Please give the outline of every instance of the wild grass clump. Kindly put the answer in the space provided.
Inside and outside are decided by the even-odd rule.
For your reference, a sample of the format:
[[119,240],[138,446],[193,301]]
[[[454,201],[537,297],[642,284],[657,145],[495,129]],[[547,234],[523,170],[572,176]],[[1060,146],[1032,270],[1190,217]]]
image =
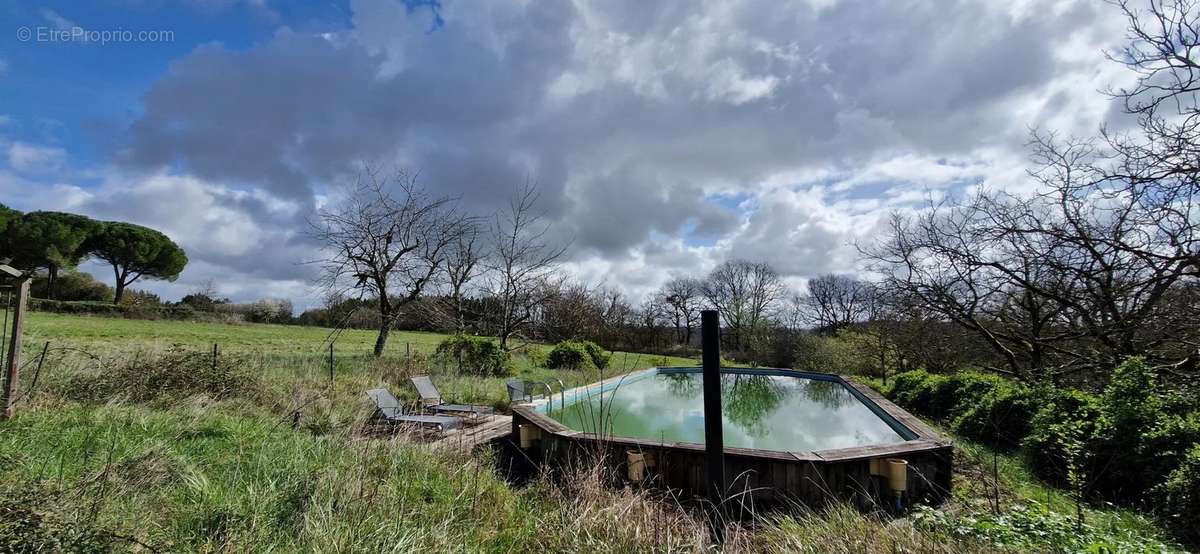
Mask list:
[[83,521],[75,520],[67,517],[55,507],[57,503],[54,496],[36,487],[17,489],[6,486],[0,489],[0,552],[17,553],[52,552],[108,552],[114,550],[120,541],[113,533]]
[[243,362],[236,356],[219,356],[215,359],[209,354],[177,348],[172,348],[160,356],[141,356],[113,362],[97,371],[77,374],[67,379],[61,390],[63,398],[84,402],[108,402],[117,398],[140,403],[160,401],[177,401],[191,396],[202,395],[218,400],[234,397],[255,398],[262,393],[262,385],[258,377],[243,369]]
[[537,527],[544,530],[544,546],[555,552],[578,551],[635,552],[648,551],[673,552],[697,552],[708,548],[711,542],[705,520],[686,509],[668,495],[641,490],[614,487],[612,475],[603,465],[582,463],[553,478],[545,475],[522,492],[522,497],[536,500],[541,506],[543,514]]
[[889,521],[871,514],[865,514],[846,504],[836,504],[821,510],[805,511],[795,516],[775,516],[767,518],[759,527],[756,534],[750,535],[745,550],[750,552],[863,554],[909,552],[957,554],[963,552],[983,553],[1007,551],[969,536],[957,537],[938,529],[915,526],[906,521]]

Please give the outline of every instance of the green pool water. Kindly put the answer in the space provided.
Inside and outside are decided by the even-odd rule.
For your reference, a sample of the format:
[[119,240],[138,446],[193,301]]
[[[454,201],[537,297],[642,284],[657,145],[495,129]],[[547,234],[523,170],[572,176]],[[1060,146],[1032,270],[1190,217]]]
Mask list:
[[[839,382],[788,376],[752,374],[722,374],[723,437],[726,446],[783,451],[812,451],[901,442],[905,439]],[[612,436],[676,442],[704,443],[702,376],[698,373],[658,373],[624,383],[614,389],[580,399],[562,408],[557,404],[547,412],[549,416],[574,430],[595,433],[601,429]]]

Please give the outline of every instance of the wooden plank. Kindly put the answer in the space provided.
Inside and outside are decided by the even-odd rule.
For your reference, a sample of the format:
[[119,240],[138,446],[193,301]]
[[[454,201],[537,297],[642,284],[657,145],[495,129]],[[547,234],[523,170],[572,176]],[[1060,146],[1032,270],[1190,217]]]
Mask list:
[[440,438],[429,445],[435,448],[448,448],[464,450],[472,450],[479,446],[511,434],[512,416],[494,415],[491,420],[472,427],[462,428],[447,432]]
[[825,462],[837,462],[856,459],[923,453],[945,448],[945,445],[932,441],[922,440],[886,445],[877,445],[821,451],[814,454]]

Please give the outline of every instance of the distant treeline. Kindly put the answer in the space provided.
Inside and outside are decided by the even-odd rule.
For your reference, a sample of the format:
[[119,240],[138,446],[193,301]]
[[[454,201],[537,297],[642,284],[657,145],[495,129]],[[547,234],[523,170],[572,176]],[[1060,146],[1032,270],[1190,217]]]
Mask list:
[[178,302],[165,301],[152,292],[127,288],[120,303],[113,303],[114,287],[99,281],[88,273],[71,270],[60,274],[55,281],[55,299],[49,299],[50,277],[44,273],[35,274],[31,287],[31,310],[82,315],[94,315],[135,319],[167,319],[236,323],[240,322],[294,324],[299,320],[293,316],[292,302],[284,299],[265,299],[240,304],[215,295],[210,284],[186,295]]

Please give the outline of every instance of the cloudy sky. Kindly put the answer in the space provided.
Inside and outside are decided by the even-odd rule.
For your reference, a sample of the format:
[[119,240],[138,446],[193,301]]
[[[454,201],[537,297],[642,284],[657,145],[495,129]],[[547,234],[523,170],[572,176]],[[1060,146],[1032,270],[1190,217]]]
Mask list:
[[1015,190],[1027,187],[1025,142],[1031,127],[1089,135],[1103,122],[1121,123],[1114,105],[1097,91],[1130,79],[1102,53],[1123,41],[1124,20],[1101,0],[679,1],[590,0],[556,1],[353,0],[300,4],[255,0],[102,0],[94,2],[10,2],[0,7],[0,201],[22,210],[63,210],[160,228],[186,248],[192,262],[177,283],[138,283],[173,300],[209,279],[235,300],[286,296],[302,307],[316,302],[308,264],[316,248],[304,234],[306,218],[366,161],[418,170],[430,190],[461,197],[469,209],[486,214],[529,177],[535,178],[555,234],[573,239],[569,268],[592,282],[619,286],[636,299],[674,274],[698,274],[732,257],[768,261],[797,285],[813,274],[860,271],[853,243],[876,235],[886,214],[979,185]]

